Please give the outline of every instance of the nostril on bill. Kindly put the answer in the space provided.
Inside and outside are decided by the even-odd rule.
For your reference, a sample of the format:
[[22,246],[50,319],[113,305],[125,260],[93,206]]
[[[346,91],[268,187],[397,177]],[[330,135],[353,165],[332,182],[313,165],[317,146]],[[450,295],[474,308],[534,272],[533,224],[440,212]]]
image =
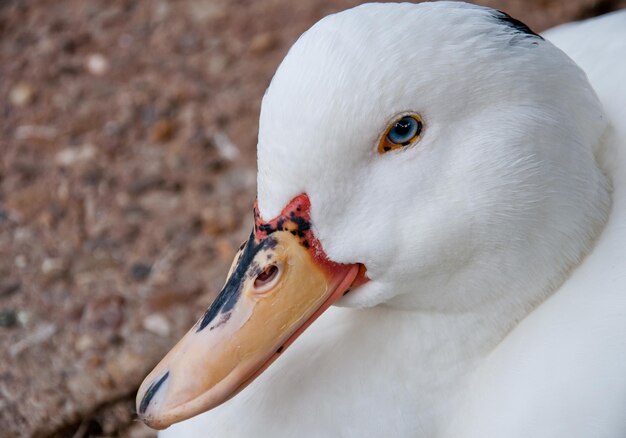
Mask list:
[[148,407],[151,401],[154,397],[159,389],[169,376],[169,370],[158,380],[153,382],[148,388],[141,401],[139,408],[139,414],[144,414]]
[[280,269],[275,265],[269,265],[259,274],[257,276],[254,282],[254,288],[260,289],[266,286],[274,281],[278,275]]

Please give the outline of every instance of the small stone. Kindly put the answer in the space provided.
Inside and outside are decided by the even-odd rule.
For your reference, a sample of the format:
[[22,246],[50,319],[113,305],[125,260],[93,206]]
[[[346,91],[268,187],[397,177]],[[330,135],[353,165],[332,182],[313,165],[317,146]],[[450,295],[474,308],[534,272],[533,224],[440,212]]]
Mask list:
[[268,52],[272,50],[278,46],[278,40],[274,33],[268,32],[264,32],[266,33],[257,34],[252,40],[249,47],[250,51],[255,54],[263,54]]
[[123,49],[127,49],[131,47],[136,39],[131,35],[129,34],[122,34],[118,39],[118,43],[119,47]]
[[96,369],[100,368],[103,364],[104,361],[102,357],[98,354],[91,353],[85,358],[85,362],[84,362],[87,369],[95,370]]
[[204,208],[201,212],[201,219],[202,229],[204,233],[212,235],[219,235],[235,230],[239,224],[239,219],[234,209],[223,205],[220,206],[210,205]]
[[217,21],[225,19],[229,14],[229,8],[226,6],[218,2],[210,2],[203,0],[192,0],[188,5],[191,19],[198,22]]
[[154,438],[155,434],[153,429],[149,428],[147,425],[142,422],[133,422],[128,428],[124,430],[124,435],[130,438]]
[[24,351],[28,349],[39,345],[47,341],[54,336],[58,330],[56,324],[45,323],[40,325],[25,337],[14,344],[10,345],[8,350],[10,357],[16,357]]
[[25,311],[18,311],[17,314],[17,319],[20,325],[25,326],[29,323],[31,319],[31,315],[29,312]]
[[[95,380],[98,375],[91,372],[87,372],[84,370],[81,372],[75,372],[71,373],[66,377],[64,391],[68,398],[82,400],[93,398],[95,391],[101,391],[101,387],[96,387]],[[75,436],[89,436],[88,434],[82,435],[79,434]],[[85,427],[86,431],[89,427]]]
[[208,70],[210,74],[215,76],[221,74],[225,70],[228,65],[228,60],[225,55],[215,54],[209,58],[208,63]]
[[66,167],[70,167],[77,164],[91,161],[97,155],[97,148],[91,144],[87,144],[80,147],[72,147],[64,149],[57,153],[55,157],[56,164]]
[[144,318],[142,326],[148,331],[162,337],[167,337],[170,333],[170,326],[169,322],[165,316],[159,313],[154,313]]
[[81,326],[90,331],[102,333],[115,333],[121,326],[124,319],[124,313],[125,301],[123,297],[115,295],[106,295],[92,298],[86,305],[81,316]]
[[57,196],[60,202],[67,202],[70,198],[70,187],[69,182],[65,179],[59,183],[57,190]]
[[[21,227],[17,229],[16,229],[14,233],[14,238],[16,242],[25,243],[32,239],[33,239],[33,234],[32,230],[27,227]],[[34,200],[31,199],[31,202],[34,203]]]
[[85,351],[91,348],[95,345],[95,342],[92,336],[88,335],[81,335],[78,339],[75,344],[76,349],[81,352]]
[[110,254],[101,252],[93,252],[84,254],[80,257],[76,257],[72,259],[72,272],[78,284],[87,284],[95,276],[101,275],[112,270],[117,270],[119,267],[119,261]]
[[162,190],[153,190],[143,195],[139,200],[139,206],[146,211],[161,215],[168,214],[174,214],[179,211],[183,200],[179,193],[174,193]]
[[15,266],[21,269],[22,269],[26,268],[27,264],[27,260],[25,255],[21,254],[19,255],[17,255],[14,260]]
[[128,186],[128,193],[132,195],[137,195],[156,189],[163,187],[165,183],[165,179],[159,175],[147,175],[149,176],[140,177],[130,182]]
[[32,102],[34,92],[32,88],[29,84],[25,83],[19,83],[10,90],[9,97],[10,102],[15,106],[20,107],[25,106]]
[[13,280],[4,281],[0,283],[0,298],[8,297],[13,295],[19,291],[21,287],[21,281]]
[[117,388],[132,384],[142,378],[144,373],[140,371],[145,369],[146,357],[135,352],[130,349],[125,348],[110,357],[104,366],[113,383],[117,385]]
[[215,248],[217,253],[224,262],[231,262],[236,252],[236,248],[228,239],[222,238],[216,240],[215,244]]
[[107,59],[101,54],[92,54],[87,57],[86,64],[87,69],[92,75],[97,76],[101,76],[105,74],[109,69],[109,63]]
[[[112,401],[102,408],[98,409],[98,415],[97,417],[102,427],[102,432],[99,436],[108,437],[122,436],[128,438],[129,438],[126,431],[127,425],[133,423],[134,419],[134,403],[127,398],[117,401]],[[156,434],[154,434],[152,438],[156,438]],[[108,396],[112,399],[113,397]]]
[[148,296],[145,301],[146,308],[155,312],[169,310],[172,306],[184,303],[188,303],[203,291],[202,287],[196,284],[183,285],[179,284],[173,285],[161,285]]
[[17,326],[18,320],[17,313],[13,310],[7,309],[5,310],[0,310],[0,327],[7,328],[11,328]]
[[147,279],[150,275],[152,270],[152,266],[141,262],[136,262],[131,268],[131,274],[132,278],[136,281],[143,281]]
[[157,142],[164,142],[168,141],[172,139],[174,135],[175,129],[173,122],[166,119],[162,119],[155,122],[151,130],[151,137],[152,141]]
[[109,120],[104,124],[103,128],[103,132],[108,136],[113,137],[117,136],[121,133],[122,129],[119,123],[113,120]]
[[217,149],[219,153],[223,158],[227,160],[232,161],[236,160],[240,154],[239,150],[235,144],[231,140],[228,135],[224,132],[217,132],[214,136],[212,140]]
[[50,142],[54,141],[57,137],[58,133],[56,128],[50,126],[34,125],[23,125],[16,128],[14,135],[16,140],[27,141],[44,142]]
[[159,2],[155,2],[152,7],[153,16],[156,21],[160,21],[165,20],[170,12],[171,8],[170,4],[166,1],[161,1]]
[[41,213],[37,219],[38,223],[39,223],[48,229],[52,228],[58,224],[61,219],[63,219],[65,213],[65,209],[55,202],[51,202],[45,210],[41,212]]
[[54,271],[58,269],[61,265],[60,261],[57,259],[53,259],[49,258],[44,260],[42,264],[41,269],[44,274],[47,274]]
[[[44,184],[33,184],[18,191],[10,191],[6,205],[13,216],[23,223],[27,223],[36,220],[39,215],[47,209],[50,203],[50,196],[51,198],[50,188]],[[26,243],[33,239],[33,230],[27,226],[23,226],[16,230],[14,236],[16,241]]]
[[41,267],[41,271],[44,276],[48,279],[54,279],[62,277],[66,273],[68,268],[65,260],[58,258],[46,258],[42,263]]

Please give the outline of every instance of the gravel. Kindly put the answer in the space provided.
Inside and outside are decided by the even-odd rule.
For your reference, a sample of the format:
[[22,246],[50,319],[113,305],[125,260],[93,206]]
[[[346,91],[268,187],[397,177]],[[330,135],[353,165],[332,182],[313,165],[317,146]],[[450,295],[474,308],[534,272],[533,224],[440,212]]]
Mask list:
[[[252,227],[251,207],[255,196],[255,147],[260,100],[274,70],[294,40],[321,16],[358,4],[353,0],[260,1],[196,0],[136,2],[131,0],[62,0],[53,2],[6,0],[0,4],[0,263],[0,351],[6,352],[0,361],[0,436],[155,436],[135,420],[133,398],[141,379],[203,312],[219,290],[233,255]],[[624,5],[624,1],[483,1],[505,11],[539,31],[558,23],[597,14]]]

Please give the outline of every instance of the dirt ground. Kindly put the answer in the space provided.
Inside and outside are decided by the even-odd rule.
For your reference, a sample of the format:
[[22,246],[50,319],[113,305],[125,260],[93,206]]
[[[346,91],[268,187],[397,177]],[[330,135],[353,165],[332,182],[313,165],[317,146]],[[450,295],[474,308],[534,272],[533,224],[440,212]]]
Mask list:
[[[290,1],[284,0],[205,0],[168,1],[95,0],[20,1],[0,0],[0,349],[0,436],[154,436],[153,432],[134,420],[134,394],[143,377],[202,313],[220,288],[232,255],[251,227],[251,208],[255,194],[255,143],[260,100],[275,68],[297,36],[322,16],[361,3],[353,0]],[[550,0],[478,2],[504,10],[539,31],[559,23],[596,15],[625,5],[624,1],[580,0],[564,2]]]

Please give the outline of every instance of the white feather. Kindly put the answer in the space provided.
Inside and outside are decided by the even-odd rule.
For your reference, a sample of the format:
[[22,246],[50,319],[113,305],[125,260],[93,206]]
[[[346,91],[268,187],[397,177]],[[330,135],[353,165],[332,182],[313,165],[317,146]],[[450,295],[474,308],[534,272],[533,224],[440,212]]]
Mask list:
[[[579,66],[548,41],[524,37],[496,21],[492,10],[460,3],[441,2],[421,4],[368,4],[322,19],[298,40],[280,66],[264,98],[261,112],[258,151],[259,208],[265,220],[276,216],[291,198],[305,191],[311,199],[314,229],[331,260],[366,264],[371,281],[346,296],[341,304],[359,309],[331,308],[267,371],[234,399],[207,413],[169,428],[162,437],[340,436],[344,437],[391,436],[609,438],[626,437],[626,214],[626,87],[622,86],[626,71],[626,12],[552,30],[546,34],[587,72],[599,99]],[[420,112],[426,125],[421,141],[409,149],[378,156],[376,142],[393,116],[407,110]]]

